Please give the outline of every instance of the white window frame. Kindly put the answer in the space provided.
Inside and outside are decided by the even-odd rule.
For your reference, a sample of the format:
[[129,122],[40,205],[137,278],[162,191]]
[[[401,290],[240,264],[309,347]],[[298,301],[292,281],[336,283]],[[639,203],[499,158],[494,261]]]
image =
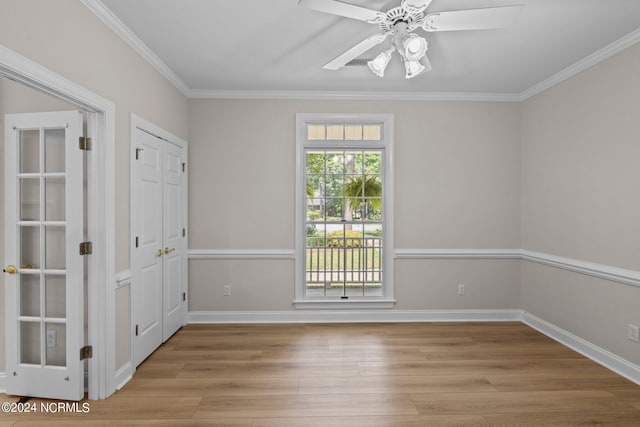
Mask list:
[[[393,279],[394,249],[394,160],[393,150],[394,126],[394,114],[345,114],[299,113],[296,116],[296,175],[295,198],[295,287],[293,304],[297,308],[324,309],[347,308],[392,308],[395,303]],[[383,151],[383,198],[382,202],[383,248],[383,292],[381,297],[362,297],[350,296],[347,300],[336,298],[311,298],[305,296],[306,196],[305,149],[357,149],[375,149]],[[307,124],[369,124],[382,124],[381,141],[355,141],[307,140]]]

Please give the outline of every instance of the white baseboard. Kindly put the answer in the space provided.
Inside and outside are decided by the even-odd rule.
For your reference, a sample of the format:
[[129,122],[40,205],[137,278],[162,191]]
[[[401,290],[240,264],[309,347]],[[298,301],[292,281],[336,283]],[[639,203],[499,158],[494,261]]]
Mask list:
[[523,311],[522,314],[522,322],[566,346],[572,349],[605,367],[635,383],[640,385],[640,366],[634,364],[616,355],[581,338],[574,335],[569,332],[533,315],[533,314]]
[[134,371],[131,361],[129,361],[116,371],[114,383],[116,386],[116,390],[119,390],[127,384],[131,379],[133,375]]
[[209,323],[213,324],[226,323],[335,323],[358,322],[362,323],[385,322],[427,322],[450,321],[520,321],[522,311],[518,309],[474,310],[314,310],[273,311],[194,311],[188,313],[189,323]]

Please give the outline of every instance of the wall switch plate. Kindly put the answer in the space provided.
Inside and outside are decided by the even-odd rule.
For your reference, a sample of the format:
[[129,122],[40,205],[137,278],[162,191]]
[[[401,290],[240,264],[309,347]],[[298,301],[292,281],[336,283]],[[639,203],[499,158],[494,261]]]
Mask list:
[[231,285],[224,285],[223,290],[223,296],[230,296],[231,294]]
[[628,327],[628,339],[634,342],[639,343],[640,339],[639,334],[639,327],[635,325],[629,324]]
[[465,285],[463,284],[459,284],[458,287],[458,295],[463,296],[461,295],[465,295]]

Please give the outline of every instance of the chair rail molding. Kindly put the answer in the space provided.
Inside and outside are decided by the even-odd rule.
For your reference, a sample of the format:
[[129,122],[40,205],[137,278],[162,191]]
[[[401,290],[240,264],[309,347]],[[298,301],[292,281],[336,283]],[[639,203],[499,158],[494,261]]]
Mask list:
[[262,260],[295,260],[295,250],[291,249],[188,249],[188,260]]
[[521,258],[524,260],[558,268],[603,279],[637,287],[640,287],[640,272],[587,261],[579,260],[543,253],[526,250],[521,250]]

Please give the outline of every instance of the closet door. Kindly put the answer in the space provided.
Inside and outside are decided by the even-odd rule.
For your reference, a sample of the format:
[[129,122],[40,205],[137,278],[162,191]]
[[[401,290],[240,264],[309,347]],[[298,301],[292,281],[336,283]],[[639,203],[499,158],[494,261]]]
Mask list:
[[186,249],[184,246],[185,236],[183,212],[183,149],[169,142],[164,142],[163,210],[163,296],[163,341],[165,341],[183,325],[183,312],[182,308],[183,296],[183,285],[184,253]]
[[134,189],[133,205],[135,242],[133,251],[132,274],[133,297],[134,347],[134,360],[136,366],[149,356],[163,341],[162,303],[163,299],[163,257],[164,253],[163,238],[163,172],[164,166],[163,141],[139,129],[135,130],[136,157],[133,169]]
[[146,129],[136,127],[133,134],[134,155],[132,170],[133,181],[132,196],[134,246],[132,250],[133,322],[134,328],[133,335],[134,360],[136,367],[184,324],[184,311],[186,304],[186,182],[185,165],[186,147],[157,136]]

